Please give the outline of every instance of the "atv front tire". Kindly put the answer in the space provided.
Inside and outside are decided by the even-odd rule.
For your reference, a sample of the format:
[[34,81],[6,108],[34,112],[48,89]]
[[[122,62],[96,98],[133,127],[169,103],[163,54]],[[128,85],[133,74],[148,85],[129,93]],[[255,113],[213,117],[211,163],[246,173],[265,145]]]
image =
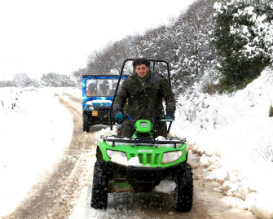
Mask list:
[[175,210],[182,212],[186,212],[190,211],[192,207],[193,197],[193,186],[192,169],[190,165],[188,164],[186,164],[183,173],[176,176],[176,180],[177,186],[176,191],[174,197]]
[[89,132],[90,126],[90,122],[87,114],[83,114],[83,133],[84,131]]
[[107,208],[108,190],[109,178],[109,174],[105,165],[105,161],[99,160],[98,159],[95,163],[94,169],[93,182],[92,192],[91,203],[91,207],[95,208],[96,209],[105,209]]

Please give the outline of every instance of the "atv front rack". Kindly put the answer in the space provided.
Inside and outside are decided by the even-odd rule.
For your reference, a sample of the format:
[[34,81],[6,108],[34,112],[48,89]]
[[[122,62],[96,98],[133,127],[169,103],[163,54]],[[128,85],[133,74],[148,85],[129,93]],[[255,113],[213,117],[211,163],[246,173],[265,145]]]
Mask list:
[[117,144],[115,143],[123,143],[118,145],[123,145],[129,144],[137,146],[148,146],[167,145],[173,145],[174,148],[176,148],[178,144],[179,145],[183,144],[186,142],[186,138],[169,138],[163,139],[145,138],[130,138],[119,136],[103,136],[103,134],[100,138],[104,141],[111,142],[113,147]]

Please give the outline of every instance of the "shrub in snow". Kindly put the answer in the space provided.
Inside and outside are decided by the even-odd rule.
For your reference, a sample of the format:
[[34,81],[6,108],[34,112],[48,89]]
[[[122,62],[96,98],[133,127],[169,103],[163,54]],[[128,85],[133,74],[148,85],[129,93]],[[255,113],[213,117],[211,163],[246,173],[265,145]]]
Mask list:
[[73,81],[69,75],[54,73],[46,73],[48,74],[43,74],[43,76],[41,78],[41,83],[43,86],[52,87],[71,87],[75,86],[75,82]]
[[269,113],[269,117],[273,117],[273,106],[270,106]]
[[220,0],[214,4],[215,11],[214,16],[215,25],[213,32],[213,42],[221,56],[219,57],[220,66],[220,70],[223,74],[223,78],[221,80],[221,84],[224,89],[230,88],[237,89],[245,86],[254,79],[259,76],[262,70],[272,62],[273,58],[273,5],[271,0],[253,1],[255,0]]

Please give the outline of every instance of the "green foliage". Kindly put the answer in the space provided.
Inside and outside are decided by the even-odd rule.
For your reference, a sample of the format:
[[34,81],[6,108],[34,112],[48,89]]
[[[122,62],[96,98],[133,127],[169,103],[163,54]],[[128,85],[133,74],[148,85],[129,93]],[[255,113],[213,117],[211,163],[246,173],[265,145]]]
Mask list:
[[269,111],[269,117],[273,117],[273,106],[271,104]]
[[222,71],[223,75],[222,79],[220,81],[221,88],[222,90],[226,90],[231,89],[233,92],[233,90],[242,89],[244,88],[251,82],[259,76],[261,72],[269,63],[265,63],[258,59],[252,59],[241,61],[237,59],[228,58],[226,62],[222,63],[222,68],[221,66],[220,71]]
[[262,70],[272,62],[273,58],[272,54],[273,50],[273,44],[272,39],[273,35],[272,31],[273,25],[273,7],[271,1],[245,0],[239,0],[235,1],[231,0],[219,0],[215,5],[215,9],[214,20],[215,24],[213,32],[214,37],[212,41],[219,53],[219,61],[220,65],[219,70],[224,74],[220,83],[223,90],[234,90],[243,88],[250,82],[259,76]]

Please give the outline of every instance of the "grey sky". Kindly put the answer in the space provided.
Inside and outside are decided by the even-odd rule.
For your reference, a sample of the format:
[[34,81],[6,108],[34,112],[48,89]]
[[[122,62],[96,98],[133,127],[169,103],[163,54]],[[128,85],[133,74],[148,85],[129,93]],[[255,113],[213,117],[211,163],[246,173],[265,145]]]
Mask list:
[[171,17],[176,17],[191,4],[194,0],[147,0],[130,1],[122,0],[102,0],[98,1],[88,0],[12,0],[0,0],[0,26],[1,30],[0,39],[0,79],[7,79],[18,73],[25,73],[35,77],[40,77],[43,73],[54,72],[64,74],[69,74],[79,68],[85,67],[88,59],[88,56],[92,51],[101,49],[109,43],[123,38],[128,35],[134,35],[138,33],[142,33],[146,30],[163,24],[167,24]]

